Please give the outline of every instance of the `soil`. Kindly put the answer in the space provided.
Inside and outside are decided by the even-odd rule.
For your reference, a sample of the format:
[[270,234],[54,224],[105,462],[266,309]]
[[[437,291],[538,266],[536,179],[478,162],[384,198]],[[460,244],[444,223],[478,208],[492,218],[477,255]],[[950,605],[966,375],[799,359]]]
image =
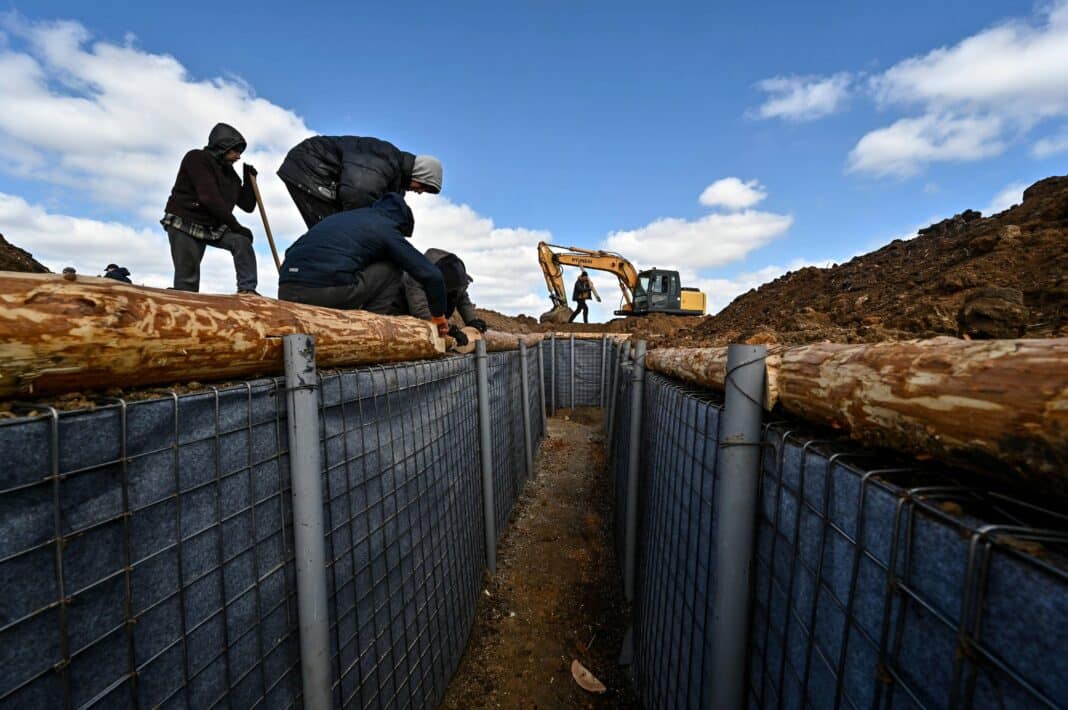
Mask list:
[[30,253],[10,243],[0,233],[0,271],[8,271],[38,273],[50,273],[48,269],[34,259]]
[[[649,346],[711,346],[743,341],[794,344],[822,341],[843,342],[878,342],[948,335],[967,338],[1068,337],[1068,177],[1050,177],[1025,190],[1021,204],[987,218],[970,209],[921,230],[914,239],[897,240],[875,251],[827,268],[808,267],[787,274],[741,296],[716,315],[697,319],[661,315],[615,320],[605,324],[555,326],[556,330],[629,332],[649,341]],[[502,319],[497,329],[509,329]]]
[[[630,613],[621,593],[610,528],[612,518],[603,438],[600,431],[601,409],[582,408],[558,411],[558,416],[548,420],[548,434],[536,459],[536,477],[529,481],[518,501],[511,522],[498,545],[496,578],[486,578],[466,652],[441,704],[443,709],[466,710],[473,708],[637,708],[626,669],[616,664]],[[577,686],[569,668],[576,658],[608,688],[604,694],[592,694]]]

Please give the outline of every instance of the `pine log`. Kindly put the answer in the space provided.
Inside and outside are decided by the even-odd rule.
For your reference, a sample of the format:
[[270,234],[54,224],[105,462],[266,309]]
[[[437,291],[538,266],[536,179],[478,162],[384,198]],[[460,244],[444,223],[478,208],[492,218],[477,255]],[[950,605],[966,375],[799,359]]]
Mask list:
[[257,296],[219,296],[127,285],[110,279],[77,276],[72,282],[60,276],[0,272],[0,398],[92,389],[239,378],[277,373],[282,369],[282,334],[307,333],[316,336],[317,363],[322,368],[434,358],[444,352],[445,344],[430,323],[413,318],[380,316],[361,311],[343,311],[284,302]]
[[[715,348],[667,348],[651,350],[646,356],[646,367],[662,374],[719,391],[723,391],[726,371],[727,347]],[[764,407],[769,410],[773,408],[778,400],[778,374],[781,357],[777,354],[769,354],[765,360],[766,370],[764,400]]]
[[779,384],[781,402],[786,412],[848,431],[852,437],[874,445],[925,454],[973,468],[1010,470],[1021,476],[1040,482],[1046,490],[1068,491],[1068,339],[970,341],[941,337],[929,340],[860,345],[820,343],[789,349],[783,355]]
[[475,351],[477,341],[482,339],[482,333],[476,328],[468,326],[461,329],[463,333],[467,336],[467,344],[462,346],[457,344],[450,347],[450,351],[462,354],[469,354]]

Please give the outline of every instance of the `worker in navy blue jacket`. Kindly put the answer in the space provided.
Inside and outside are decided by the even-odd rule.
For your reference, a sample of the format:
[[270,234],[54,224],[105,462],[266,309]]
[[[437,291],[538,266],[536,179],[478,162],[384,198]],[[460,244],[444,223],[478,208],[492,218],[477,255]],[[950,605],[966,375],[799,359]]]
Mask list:
[[441,271],[408,241],[414,230],[414,217],[410,208],[399,194],[387,193],[370,207],[339,212],[318,222],[286,250],[280,274],[278,296],[282,300],[341,309],[357,309],[388,314],[401,287],[402,275],[406,272],[425,289],[430,315],[442,337],[449,332],[445,317],[446,291]]

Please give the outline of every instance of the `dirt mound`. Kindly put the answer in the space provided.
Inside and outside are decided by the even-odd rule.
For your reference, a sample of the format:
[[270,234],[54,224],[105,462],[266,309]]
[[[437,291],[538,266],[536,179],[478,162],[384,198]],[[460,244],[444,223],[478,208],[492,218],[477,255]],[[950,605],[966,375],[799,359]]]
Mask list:
[[476,308],[476,312],[487,324],[490,329],[505,332],[521,333],[540,332],[542,328],[535,318],[522,314],[515,316],[508,316],[492,310]]
[[35,273],[49,273],[49,269],[35,260],[30,253],[10,243],[0,233],[0,271],[9,271]]
[[794,344],[826,340],[841,342],[872,342],[944,335],[973,338],[1060,337],[1068,335],[1068,177],[1051,177],[1026,189],[1022,204],[986,219],[972,209],[921,230],[913,240],[897,240],[878,250],[828,268],[809,267],[787,274],[739,297],[717,315],[660,340],[673,345],[718,345],[750,339]]

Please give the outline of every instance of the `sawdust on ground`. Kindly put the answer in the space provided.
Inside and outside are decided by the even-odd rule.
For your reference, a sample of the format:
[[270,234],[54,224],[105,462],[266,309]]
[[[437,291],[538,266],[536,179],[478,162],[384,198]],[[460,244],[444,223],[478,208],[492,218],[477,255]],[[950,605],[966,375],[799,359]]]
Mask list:
[[[548,423],[549,431],[536,460],[537,477],[528,482],[497,550],[498,574],[485,582],[468,647],[441,707],[452,710],[482,708],[637,708],[625,668],[616,665],[629,614],[621,593],[611,540],[611,488],[607,480],[604,440],[600,430],[601,409],[560,410]],[[599,696],[582,690],[572,678],[570,666],[576,658],[607,686],[607,692]]]

